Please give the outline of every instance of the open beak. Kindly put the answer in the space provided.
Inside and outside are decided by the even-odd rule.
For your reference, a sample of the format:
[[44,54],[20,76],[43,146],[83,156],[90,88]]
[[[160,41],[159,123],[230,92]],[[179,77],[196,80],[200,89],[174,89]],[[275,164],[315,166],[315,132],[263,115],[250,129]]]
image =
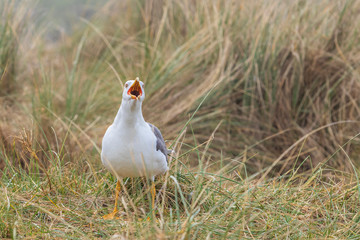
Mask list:
[[127,93],[127,94],[131,96],[132,99],[138,100],[142,95],[142,90],[140,84],[140,83],[137,78],[129,89]]

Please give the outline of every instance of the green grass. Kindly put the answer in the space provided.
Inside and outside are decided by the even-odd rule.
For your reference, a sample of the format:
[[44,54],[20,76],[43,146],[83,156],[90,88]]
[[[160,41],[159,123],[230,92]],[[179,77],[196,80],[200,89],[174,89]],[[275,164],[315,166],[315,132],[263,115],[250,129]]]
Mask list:
[[[109,238],[117,234],[127,239],[287,239],[356,239],[360,237],[359,141],[360,99],[359,64],[360,60],[359,15],[360,5],[358,1],[233,1],[110,1],[89,20],[81,19],[85,26],[75,30],[73,34],[60,33],[58,42],[49,44],[45,38],[46,21],[33,17],[31,5],[5,0],[0,5],[0,176],[0,238],[55,238],[78,239]],[[146,83],[146,99],[143,105],[144,118],[159,127],[167,141],[176,151],[170,162],[170,172],[156,178],[157,207],[154,213],[150,210],[148,185],[145,179],[128,179],[124,180],[118,221],[104,221],[101,216],[113,210],[115,179],[100,163],[101,137],[113,120],[120,104],[123,81],[137,77]],[[34,20],[39,26],[28,24]]]
[[360,231],[359,198],[360,191],[357,186],[357,179],[350,174],[331,169],[323,165],[308,173],[298,174],[295,169],[284,175],[261,182],[254,175],[244,178],[239,175],[242,163],[233,163],[225,166],[218,171],[206,163],[203,167],[187,169],[177,155],[171,161],[171,170],[163,176],[157,178],[157,206],[154,217],[149,207],[149,194],[147,184],[139,179],[125,179],[126,192],[121,192],[119,220],[103,220],[101,216],[113,210],[115,179],[99,165],[99,160],[92,157],[85,157],[76,164],[58,159],[55,151],[48,156],[51,163],[44,174],[41,165],[29,173],[12,164],[9,156],[1,156],[7,161],[1,177],[0,232],[3,238],[19,237],[32,238],[40,236],[47,238],[108,238],[118,233],[125,238],[156,239],[160,238],[183,239],[203,239],[207,237],[224,239],[253,238],[270,238],[315,239],[324,238],[357,239]]

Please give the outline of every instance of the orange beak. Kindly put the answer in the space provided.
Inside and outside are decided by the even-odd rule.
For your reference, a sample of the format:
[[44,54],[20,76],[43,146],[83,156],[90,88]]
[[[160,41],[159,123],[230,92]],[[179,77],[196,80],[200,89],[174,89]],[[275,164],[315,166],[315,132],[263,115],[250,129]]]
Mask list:
[[138,100],[142,95],[142,90],[140,84],[140,83],[137,78],[129,89],[127,93],[127,94],[131,96],[132,99]]

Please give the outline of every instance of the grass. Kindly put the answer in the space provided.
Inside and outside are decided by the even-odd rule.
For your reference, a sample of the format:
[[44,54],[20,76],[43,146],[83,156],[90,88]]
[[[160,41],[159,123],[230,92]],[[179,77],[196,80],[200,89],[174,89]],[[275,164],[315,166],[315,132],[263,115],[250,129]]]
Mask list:
[[233,164],[216,171],[210,171],[206,168],[187,170],[178,158],[174,158],[171,164],[171,171],[164,176],[158,177],[157,182],[158,193],[157,198],[156,221],[152,216],[149,208],[148,191],[140,179],[129,180],[125,183],[128,194],[121,192],[122,199],[120,219],[113,221],[102,220],[100,216],[111,211],[113,206],[113,193],[115,182],[113,177],[98,165],[96,159],[84,159],[82,168],[73,163],[64,164],[60,158],[47,168],[49,179],[43,173],[34,171],[30,174],[8,163],[3,172],[1,182],[1,233],[4,238],[18,237],[33,238],[40,236],[47,238],[108,238],[117,234],[126,238],[156,239],[160,238],[189,239],[219,238],[223,239],[254,238],[293,238],[297,239],[310,238],[324,238],[357,239],[360,231],[359,194],[356,179],[349,174],[322,166],[307,174],[296,173],[296,169],[284,175],[261,182],[252,176],[245,179],[238,175],[239,165]]
[[[1,18],[0,35],[0,238],[106,238],[115,237],[129,239],[205,239],[272,238],[311,239],[328,238],[359,239],[359,141],[359,64],[360,42],[358,37],[360,5],[358,1],[232,1],[108,1],[90,20],[82,19],[85,27],[78,28],[71,36],[61,31],[58,43],[46,43],[46,21],[35,18],[39,26],[26,25],[34,15],[29,5],[8,0],[0,3]],[[176,153],[171,159],[169,172],[157,178],[157,208],[153,214],[149,206],[149,192],[145,179],[127,179],[123,184],[126,190],[122,192],[120,220],[106,221],[100,217],[113,209],[115,179],[100,164],[101,138],[112,121],[121,102],[122,83],[137,76],[146,83],[146,95],[143,111],[145,119],[157,125]]]
[[33,238],[40,236],[47,238],[107,238],[117,235],[130,239],[136,238],[147,239],[169,238],[176,239],[191,239],[218,238],[222,239],[255,238],[292,238],[296,239],[313,238],[325,238],[358,239],[360,229],[358,208],[360,208],[358,182],[354,176],[322,165],[310,172],[301,174],[295,168],[284,175],[261,182],[253,175],[244,179],[238,174],[242,164],[235,163],[224,166],[221,170],[210,171],[211,165],[189,169],[182,164],[180,156],[174,156],[171,162],[171,170],[164,176],[157,177],[157,204],[156,215],[154,219],[149,208],[150,199],[147,185],[141,179],[125,180],[126,191],[121,193],[122,201],[119,220],[110,221],[102,220],[101,216],[112,211],[115,179],[98,164],[98,159],[90,157],[76,164],[71,162],[65,163],[54,154],[50,158],[51,163],[43,174],[41,166],[29,173],[12,164],[10,159],[6,161],[6,166],[2,172],[0,202],[1,228],[1,237],[6,238],[16,237]]

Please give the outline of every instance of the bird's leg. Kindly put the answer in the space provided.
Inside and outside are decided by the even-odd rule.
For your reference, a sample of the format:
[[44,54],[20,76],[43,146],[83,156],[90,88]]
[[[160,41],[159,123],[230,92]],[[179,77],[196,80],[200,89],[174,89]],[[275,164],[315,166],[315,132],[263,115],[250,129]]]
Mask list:
[[155,199],[156,191],[154,181],[150,181],[152,182],[151,190],[152,200],[152,210],[154,210],[155,206]]
[[115,191],[115,206],[113,212],[109,214],[103,216],[103,219],[107,220],[111,220],[115,218],[116,213],[118,212],[117,208],[118,202],[119,194],[121,190],[121,187],[120,182],[118,179]]

